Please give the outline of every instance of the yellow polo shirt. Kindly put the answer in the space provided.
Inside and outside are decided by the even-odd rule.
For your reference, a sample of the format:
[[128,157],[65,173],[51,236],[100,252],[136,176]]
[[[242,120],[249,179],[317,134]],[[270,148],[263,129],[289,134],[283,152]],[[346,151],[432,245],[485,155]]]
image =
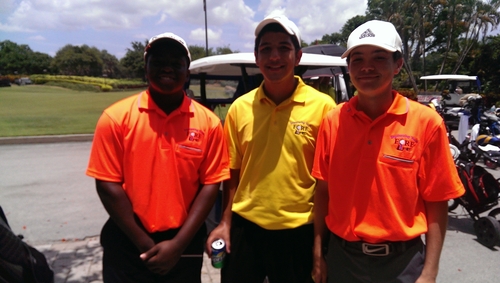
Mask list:
[[240,182],[235,194],[232,209],[236,213],[248,220],[266,229],[273,230],[295,228],[313,221],[313,197],[315,185],[315,179],[311,176],[317,133],[322,120],[328,111],[335,107],[335,103],[332,98],[303,83],[299,76],[295,78],[299,81],[295,91],[291,97],[277,106],[264,94],[263,85],[238,98],[230,107],[225,121],[224,130],[229,149],[231,169],[240,169]]

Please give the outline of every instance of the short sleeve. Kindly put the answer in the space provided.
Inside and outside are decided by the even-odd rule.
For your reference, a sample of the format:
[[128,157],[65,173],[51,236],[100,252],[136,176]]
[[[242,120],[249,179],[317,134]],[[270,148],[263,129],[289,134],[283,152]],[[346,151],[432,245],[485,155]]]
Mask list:
[[224,138],[222,125],[218,121],[215,126],[211,129],[207,143],[206,153],[207,152],[204,162],[200,165],[200,179],[201,183],[206,184],[211,184],[215,183],[220,182],[229,178],[229,160],[226,143]]
[[89,162],[86,173],[89,176],[100,180],[114,182],[123,182],[123,170],[122,166],[123,158],[123,141],[121,131],[116,122],[111,119],[107,113],[103,113],[97,123],[92,144]]
[[326,115],[323,119],[319,129],[317,138],[316,143],[315,153],[312,172],[312,176],[316,178],[321,180],[328,181],[328,177],[330,156],[330,150],[331,130],[330,115]]
[[443,121],[434,131],[424,149],[421,160],[418,177],[420,192],[424,200],[429,201],[442,201],[456,198],[464,194],[465,191],[460,179],[451,154],[446,129]]

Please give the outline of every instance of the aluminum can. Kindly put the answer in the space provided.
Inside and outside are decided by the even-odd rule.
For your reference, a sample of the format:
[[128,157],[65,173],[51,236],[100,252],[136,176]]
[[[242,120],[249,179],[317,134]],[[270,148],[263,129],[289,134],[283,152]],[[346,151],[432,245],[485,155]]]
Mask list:
[[225,245],[225,241],[222,239],[217,239],[212,243],[211,248],[212,246],[212,251],[211,262],[213,267],[219,269],[223,267],[224,265],[224,261],[226,253]]

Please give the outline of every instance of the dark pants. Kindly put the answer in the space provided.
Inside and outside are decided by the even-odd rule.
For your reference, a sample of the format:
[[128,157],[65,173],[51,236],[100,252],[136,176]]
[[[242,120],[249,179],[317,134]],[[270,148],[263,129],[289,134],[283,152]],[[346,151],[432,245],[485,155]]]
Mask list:
[[305,225],[294,229],[274,230],[270,230],[264,229],[234,213],[233,214],[231,232],[231,254],[227,254],[221,274],[221,282],[226,283],[262,283],[267,275],[269,283],[303,283],[312,282],[311,272],[312,270],[312,253],[314,232],[312,224]]
[[328,276],[328,283],[343,283],[347,282],[351,283],[414,283],[421,274],[423,267],[425,255],[425,246],[420,238],[408,245],[402,250],[391,251],[387,256],[379,256],[367,255],[363,253],[362,249],[354,245],[349,245],[337,236],[330,233],[330,240],[327,254]]
[[[201,283],[201,272],[203,257],[182,257],[169,273],[162,276],[149,271],[139,256],[140,252],[116,224],[110,218],[105,224],[101,233],[101,244],[103,248],[103,281],[107,283],[124,283],[128,282],[132,283],[141,282],[147,283],[160,282],[164,283],[185,282]],[[204,242],[206,235],[206,226],[204,225],[197,233],[192,241],[183,254],[190,255],[199,255],[203,256],[204,248]],[[150,234],[151,238],[157,243],[166,240],[172,239],[177,233],[179,229],[175,229],[166,231]]]

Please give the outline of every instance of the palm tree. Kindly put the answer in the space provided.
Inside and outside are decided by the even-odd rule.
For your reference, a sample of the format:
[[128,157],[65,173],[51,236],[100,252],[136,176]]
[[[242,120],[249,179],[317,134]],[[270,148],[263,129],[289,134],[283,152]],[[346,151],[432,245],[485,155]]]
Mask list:
[[471,8],[464,16],[463,21],[467,31],[461,36],[459,43],[459,55],[453,71],[454,74],[458,71],[465,58],[473,46],[480,40],[484,40],[487,35],[488,31],[491,31],[497,28],[500,23],[500,14],[498,10],[500,6],[500,2],[495,0],[486,3],[480,0],[469,0]]

